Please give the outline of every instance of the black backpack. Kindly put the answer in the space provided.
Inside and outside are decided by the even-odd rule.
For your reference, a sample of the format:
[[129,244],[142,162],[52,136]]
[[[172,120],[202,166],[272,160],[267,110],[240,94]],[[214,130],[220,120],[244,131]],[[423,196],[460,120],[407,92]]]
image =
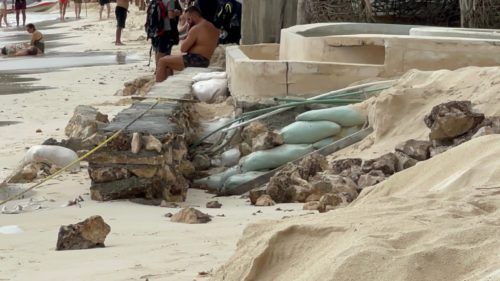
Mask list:
[[165,32],[164,28],[165,24],[165,20],[167,17],[167,10],[162,0],[152,0],[149,4],[147,10],[147,14],[145,26],[145,31],[147,35],[148,40],[155,37],[159,36]]

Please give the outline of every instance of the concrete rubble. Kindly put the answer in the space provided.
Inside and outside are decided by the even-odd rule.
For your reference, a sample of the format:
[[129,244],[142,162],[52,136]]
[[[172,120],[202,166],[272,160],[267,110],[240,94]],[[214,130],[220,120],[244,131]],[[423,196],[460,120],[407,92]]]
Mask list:
[[72,250],[105,247],[104,242],[111,229],[109,225],[105,223],[101,216],[91,216],[85,220],[76,224],[72,224],[60,227],[57,242],[56,250]]

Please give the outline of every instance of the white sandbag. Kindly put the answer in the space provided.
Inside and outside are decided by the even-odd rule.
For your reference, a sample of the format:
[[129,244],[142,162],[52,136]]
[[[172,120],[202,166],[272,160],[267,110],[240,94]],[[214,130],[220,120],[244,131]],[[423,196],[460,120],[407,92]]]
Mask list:
[[8,225],[4,226],[1,226],[0,229],[0,234],[18,234],[23,233],[23,230],[17,225]]
[[200,81],[204,81],[212,79],[226,79],[227,77],[226,72],[209,72],[205,73],[200,73],[196,75],[192,78],[192,81],[195,83]]
[[232,148],[234,149],[230,149],[221,154],[221,164],[226,167],[230,167],[235,165],[238,164],[241,154],[238,148]]
[[221,173],[212,175],[211,176],[195,180],[193,182],[195,186],[203,186],[207,188],[212,191],[216,191],[220,190],[227,179],[233,175],[241,173],[241,170],[239,166],[234,166]]
[[193,84],[192,88],[195,95],[200,101],[209,103],[215,100],[220,96],[226,96],[228,92],[227,79],[211,79],[197,82]]
[[313,151],[312,145],[304,144],[284,144],[286,145],[279,146],[272,149],[254,152],[239,160],[242,172],[256,171],[260,171],[268,169],[273,169],[283,165],[296,159]]
[[312,144],[322,139],[338,134],[342,128],[338,124],[328,121],[297,121],[283,128],[280,133],[283,138],[285,144]]
[[366,119],[365,116],[351,106],[338,106],[340,107],[335,107],[323,109],[315,110],[308,111],[301,114],[296,117],[296,121],[329,121],[334,122],[344,127],[355,126],[364,124]]
[[[223,118],[219,118],[211,120],[206,122],[202,121],[200,123],[202,131],[200,137],[203,137],[218,129],[233,120],[232,118],[222,117]],[[213,143],[219,139],[222,133],[222,132],[219,131],[205,140],[205,142],[209,143]]]
[[226,180],[222,188],[219,192],[225,193],[235,188],[260,176],[264,174],[266,174],[266,172],[262,172],[254,171],[253,172],[249,172],[241,174],[237,174],[230,177]]
[[[44,163],[58,168],[62,168],[74,161],[78,159],[78,155],[72,150],[61,146],[51,145],[35,145],[28,150],[25,155],[22,162],[23,166],[25,166],[31,163]],[[80,169],[80,164],[81,163],[77,162],[69,168],[69,172],[78,172]]]

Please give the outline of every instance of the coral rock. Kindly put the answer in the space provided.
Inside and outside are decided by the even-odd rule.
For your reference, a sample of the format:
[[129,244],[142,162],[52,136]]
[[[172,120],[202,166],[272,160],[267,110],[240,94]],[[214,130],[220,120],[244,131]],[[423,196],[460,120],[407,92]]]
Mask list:
[[171,217],[171,221],[174,222],[192,224],[196,224],[207,223],[211,221],[211,219],[209,215],[202,212],[196,209],[192,208],[185,208],[175,214]]
[[419,161],[423,161],[429,159],[430,155],[430,151],[429,150],[432,145],[432,142],[428,141],[416,140],[408,140],[396,146],[396,151],[397,151],[401,152],[414,159]]
[[110,226],[104,222],[101,216],[92,216],[83,221],[78,223],[60,227],[59,232],[56,250],[65,250],[86,249],[100,247],[105,247],[104,242],[106,237],[110,231]]
[[271,206],[275,205],[275,203],[269,195],[265,194],[261,196],[257,199],[255,206]]

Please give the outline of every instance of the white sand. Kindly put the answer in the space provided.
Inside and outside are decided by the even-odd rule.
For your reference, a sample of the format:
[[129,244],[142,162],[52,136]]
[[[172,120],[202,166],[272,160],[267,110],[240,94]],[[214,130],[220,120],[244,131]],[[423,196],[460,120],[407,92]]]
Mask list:
[[[371,192],[365,192],[350,206],[323,214],[289,219],[279,222],[258,223],[247,228],[235,254],[216,274],[213,280],[381,280],[476,280],[487,281],[500,280],[500,134],[474,139],[391,177],[373,188]],[[458,71],[416,72],[407,73],[396,87],[385,92],[365,105],[371,113],[370,119],[375,129],[374,135],[363,143],[340,152],[338,156],[354,156],[371,157],[393,150],[395,144],[411,138],[426,139],[428,131],[423,123],[423,118],[434,105],[451,100],[471,100],[478,110],[489,115],[499,115],[500,68],[467,68]]]
[[[213,221],[204,225],[188,225],[172,223],[164,217],[165,213],[179,210],[133,204],[127,201],[102,203],[91,201],[88,194],[90,183],[87,173],[84,168],[79,174],[65,175],[42,186],[29,194],[30,198],[53,200],[40,203],[45,209],[14,215],[0,215],[0,226],[17,225],[25,232],[11,235],[0,234],[0,280],[203,280],[208,278],[198,277],[198,272],[208,271],[221,265],[233,252],[244,227],[250,223],[265,219],[273,219],[306,213],[302,211],[276,211],[276,207],[297,210],[302,208],[300,204],[287,204],[274,207],[258,208],[251,206],[247,200],[231,197],[218,199],[223,205],[221,209],[204,209],[205,203],[213,199],[201,190],[190,190],[184,206],[200,206],[200,210],[213,215]],[[63,32],[78,38],[64,38],[58,42],[75,44],[52,49],[48,43],[48,52],[82,52],[86,50],[97,50],[115,52],[119,50],[144,59],[139,62],[120,65],[67,69],[59,71],[30,75],[42,79],[34,85],[50,86],[55,88],[26,94],[12,95],[0,95],[0,121],[22,121],[15,125],[0,127],[0,180],[4,178],[14,169],[28,147],[37,144],[50,137],[63,139],[64,129],[76,106],[80,104],[89,104],[112,116],[124,107],[113,105],[124,97],[113,96],[116,91],[122,87],[124,82],[148,73],[152,74],[153,69],[145,67],[150,46],[145,40],[133,41],[144,34],[143,27],[144,22],[143,13],[136,10],[134,5],[127,21],[127,28],[123,33],[125,47],[116,47],[111,43],[114,39],[115,20],[97,22],[98,15],[94,9],[89,9],[89,18],[54,25],[58,28],[42,31],[49,36],[53,33]],[[92,215],[101,215],[111,227],[104,249],[55,252],[58,231],[60,226],[80,221]],[[81,207],[60,207],[80,195],[85,199]],[[10,202],[7,207],[27,203],[29,198]],[[43,133],[35,134],[36,129],[41,129]],[[74,17],[71,9],[67,16]],[[84,30],[74,30],[83,26]],[[222,213],[226,217],[216,217]],[[252,215],[259,210],[263,212]]]

